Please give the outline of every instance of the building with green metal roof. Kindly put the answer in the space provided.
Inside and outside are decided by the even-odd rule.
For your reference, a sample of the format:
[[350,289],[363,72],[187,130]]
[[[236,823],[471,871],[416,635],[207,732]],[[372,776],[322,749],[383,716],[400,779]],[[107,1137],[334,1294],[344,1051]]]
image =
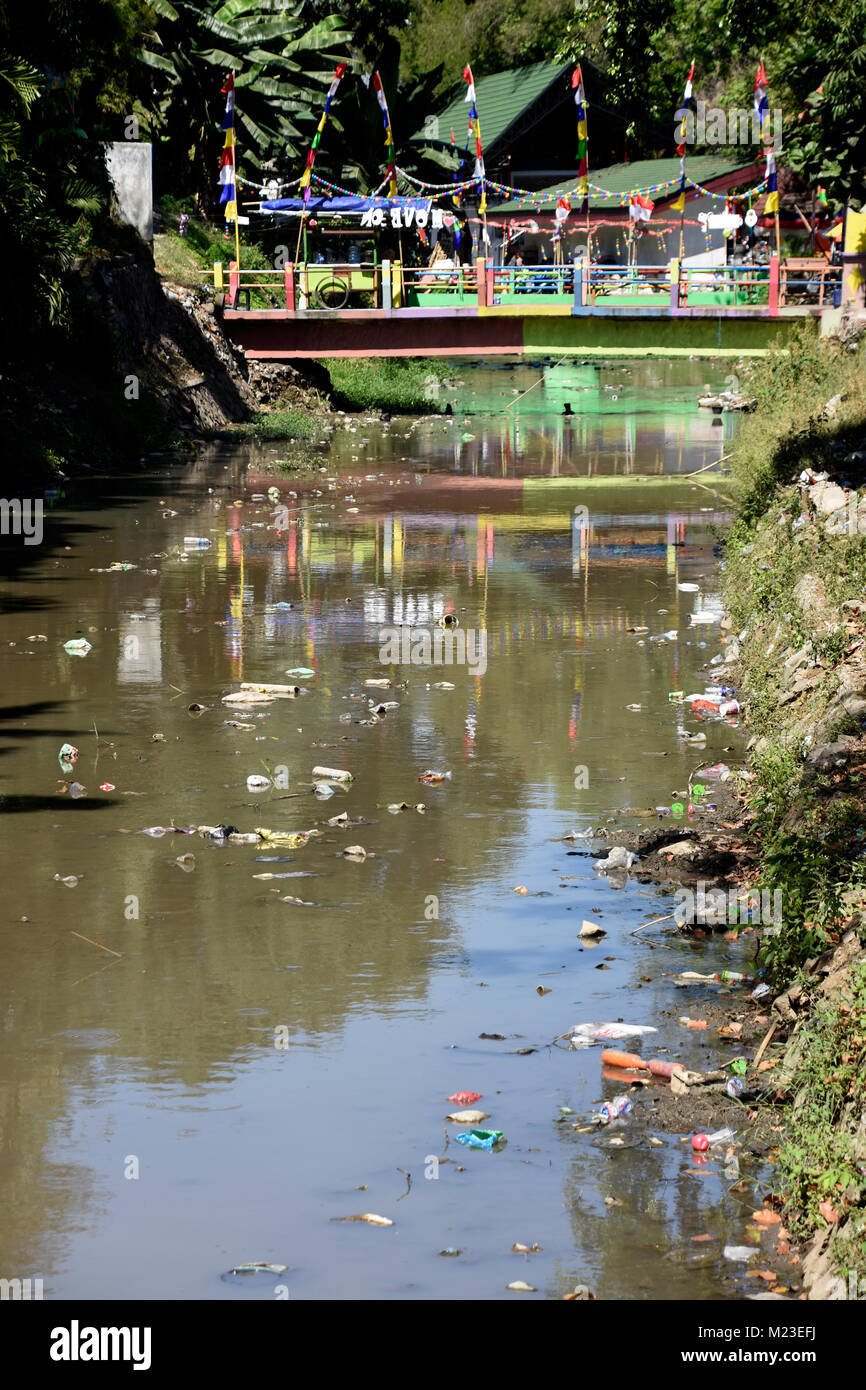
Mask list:
[[[628,207],[628,194],[637,190],[660,205],[677,197],[680,174],[680,160],[675,157],[615,164],[602,168],[590,168],[589,183],[609,196],[590,190],[589,205],[591,212]],[[686,177],[710,192],[723,194],[743,183],[758,182],[762,176],[762,166],[755,162],[731,161],[716,154],[687,156]],[[561,180],[556,184],[531,192],[531,196],[509,199],[496,205],[496,213],[518,213],[530,210],[543,214],[553,214],[557,198],[574,194],[577,184],[576,172],[570,179]],[[690,190],[688,196],[693,197],[695,190]]]
[[[542,62],[516,69],[485,75],[479,70],[474,72],[477,105],[487,174],[498,181],[510,183],[518,176],[533,185],[576,166],[576,121],[571,80],[575,64]],[[582,64],[591,123],[590,156],[604,162],[621,151],[623,122],[616,114],[594,104],[601,91],[602,76],[594,65],[584,60]],[[419,135],[449,143],[452,130],[458,152],[467,147],[468,106],[465,100],[466,84],[462,80],[451,98],[439,112],[429,117]],[[467,156],[470,176],[474,157],[474,140],[469,140]]]
[[[684,261],[692,266],[724,264],[729,246],[723,230],[701,219],[723,213],[731,190],[758,186],[763,178],[763,162],[732,161],[713,154],[686,157],[687,196],[684,213],[670,207],[679,194],[680,164],[678,157],[618,164],[590,170],[589,223],[592,255],[610,265],[626,261],[630,231],[629,195],[638,193],[653,204],[652,215],[633,230],[639,241],[637,253],[640,264],[663,265],[682,251]],[[575,198],[576,176],[552,186],[494,203],[492,190],[488,219],[503,255],[518,249],[528,262],[546,262],[553,258],[555,241],[559,239],[565,261],[585,252],[587,223]],[[556,199],[569,198],[572,206],[560,229],[559,238],[554,238]]]

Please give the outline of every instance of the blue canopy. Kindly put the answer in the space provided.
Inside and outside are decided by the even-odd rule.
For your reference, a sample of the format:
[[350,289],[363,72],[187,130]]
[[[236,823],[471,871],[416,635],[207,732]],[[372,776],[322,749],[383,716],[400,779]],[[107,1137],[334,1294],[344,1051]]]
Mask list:
[[319,214],[340,214],[359,215],[371,210],[380,209],[386,213],[393,208],[405,209],[410,208],[416,211],[429,211],[431,199],[398,197],[393,199],[377,197],[349,196],[317,196],[313,195],[305,206],[302,198],[289,198],[264,201],[259,205],[262,212],[301,212],[306,207],[307,212]]

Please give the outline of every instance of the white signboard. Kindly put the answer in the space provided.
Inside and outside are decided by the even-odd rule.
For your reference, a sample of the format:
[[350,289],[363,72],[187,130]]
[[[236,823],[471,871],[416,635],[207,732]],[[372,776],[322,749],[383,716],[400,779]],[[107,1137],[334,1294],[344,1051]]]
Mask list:
[[434,229],[443,227],[443,215],[440,209],[434,208],[429,213],[425,208],[402,207],[394,207],[387,210],[383,208],[370,208],[362,214],[360,223],[361,227],[381,227],[387,224],[397,230],[414,226],[422,230],[429,225]]
[[742,226],[743,220],[738,214],[728,213],[718,213],[720,214],[701,212],[698,219],[710,230],[721,230],[727,232],[735,230]]

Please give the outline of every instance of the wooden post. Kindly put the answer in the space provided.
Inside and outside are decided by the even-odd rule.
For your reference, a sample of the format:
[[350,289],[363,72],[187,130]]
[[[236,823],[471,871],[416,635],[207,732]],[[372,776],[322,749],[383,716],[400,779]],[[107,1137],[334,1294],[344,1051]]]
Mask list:
[[494,305],[495,295],[495,273],[493,265],[486,266],[486,276],[487,280],[486,291],[486,299],[489,306]]
[[[231,118],[231,130],[232,134],[231,157],[232,176],[234,192],[234,207],[235,211],[234,222],[236,261],[239,270],[240,267],[239,227],[238,214],[239,190],[237,183],[236,162],[236,125],[234,105],[232,105]],[[232,69],[232,88],[234,83],[235,69]]]
[[214,285],[215,291],[222,291],[224,287],[223,267],[222,262],[214,262],[213,266],[214,276]]
[[486,307],[487,300],[486,293],[487,284],[486,277],[486,259],[480,256],[476,261],[477,301],[479,308]]
[[389,259],[383,259],[381,263],[382,277],[382,308],[387,311],[390,311],[392,307],[392,286],[391,263]]
[[294,263],[288,263],[284,268],[286,311],[293,314],[295,310],[295,290]]
[[769,268],[769,298],[768,311],[770,316],[778,316],[779,308],[780,264],[778,255],[770,257]]
[[398,260],[392,263],[391,276],[392,274],[392,289],[391,298],[393,307],[398,308],[402,306],[403,300],[403,265],[402,260]]
[[239,287],[239,268],[237,260],[229,262],[229,303],[232,308],[237,307]]
[[670,259],[669,266],[670,294],[670,310],[677,310],[680,306],[680,261],[678,258]]

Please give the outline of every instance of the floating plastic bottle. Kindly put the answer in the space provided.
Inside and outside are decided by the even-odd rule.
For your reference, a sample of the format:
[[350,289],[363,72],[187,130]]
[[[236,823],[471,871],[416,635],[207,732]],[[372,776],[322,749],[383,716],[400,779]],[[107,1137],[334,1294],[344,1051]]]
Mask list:
[[601,1123],[606,1125],[615,1119],[624,1117],[632,1111],[632,1103],[628,1095],[620,1095],[613,1100],[602,1105],[598,1114]]
[[193,536],[184,536],[183,546],[185,550],[205,550],[211,548],[212,542],[209,538]]
[[656,1059],[650,1059],[646,1066],[652,1075],[658,1076],[669,1080],[673,1073],[674,1069],[678,1064],[674,1062],[667,1062]]
[[79,750],[74,746],[68,743],[64,743],[59,751],[58,758],[61,768],[64,773],[68,773],[72,771],[73,767],[79,756]]
[[735,1137],[734,1131],[728,1126],[705,1136],[710,1147],[731,1143]]
[[601,1061],[603,1065],[622,1069],[641,1070],[647,1069],[647,1065],[640,1056],[636,1054],[623,1052],[606,1048],[601,1055]]

